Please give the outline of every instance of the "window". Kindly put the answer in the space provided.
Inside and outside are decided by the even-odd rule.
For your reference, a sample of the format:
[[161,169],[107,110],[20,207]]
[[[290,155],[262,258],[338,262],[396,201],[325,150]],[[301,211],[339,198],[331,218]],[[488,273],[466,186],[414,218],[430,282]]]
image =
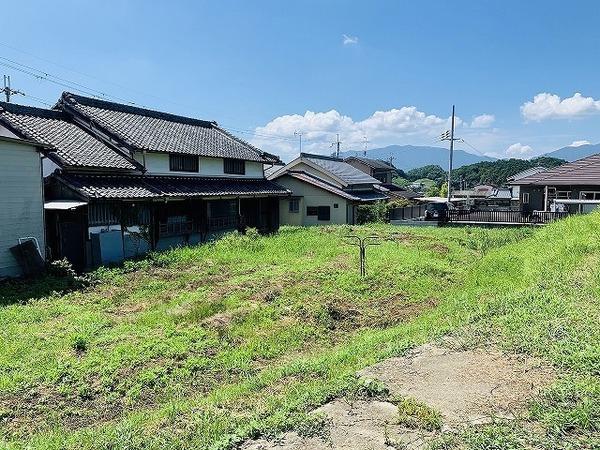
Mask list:
[[169,154],[169,163],[170,171],[183,172],[199,172],[199,161],[198,156],[194,155],[189,155]]
[[318,220],[321,221],[329,221],[330,219],[330,207],[328,206],[319,206],[318,209]]
[[582,191],[584,192],[580,192],[580,198],[584,200],[600,200],[600,192],[596,191]]
[[340,206],[339,205],[338,203],[334,203],[334,206],[333,204],[334,209],[336,209]]
[[318,207],[307,207],[307,216],[317,216],[318,214]]
[[289,212],[292,213],[299,213],[299,199],[293,199],[289,200]]
[[528,193],[523,193],[523,195],[522,200],[523,204],[529,204],[530,196],[530,194]]
[[224,173],[229,174],[245,175],[245,160],[225,158],[224,161]]

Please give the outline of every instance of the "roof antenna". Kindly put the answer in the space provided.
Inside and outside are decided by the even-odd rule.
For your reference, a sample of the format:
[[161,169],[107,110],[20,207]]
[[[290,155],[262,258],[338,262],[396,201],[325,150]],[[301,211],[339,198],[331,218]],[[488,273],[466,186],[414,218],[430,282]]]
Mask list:
[[364,147],[363,152],[363,156],[366,157],[367,155],[367,150],[368,144],[370,141],[368,140],[366,135],[364,136],[363,137],[363,143]]
[[6,98],[6,102],[10,104],[10,101],[11,95],[15,95],[19,94],[21,95],[25,95],[25,93],[21,91],[17,90],[13,90],[11,89],[11,85],[10,76],[4,75],[4,88],[0,91],[4,92]]

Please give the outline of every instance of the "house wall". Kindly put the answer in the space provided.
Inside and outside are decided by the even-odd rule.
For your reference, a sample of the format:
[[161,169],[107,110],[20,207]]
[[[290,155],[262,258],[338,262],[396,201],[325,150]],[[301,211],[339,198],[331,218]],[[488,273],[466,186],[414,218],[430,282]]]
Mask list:
[[[281,199],[279,210],[280,224],[285,225],[310,226],[313,225],[347,224],[347,200],[324,190],[288,176],[282,176],[276,180],[276,182],[292,191],[292,197],[299,197],[300,204],[298,213],[293,213],[289,212],[289,206],[290,198]],[[319,221],[317,216],[307,216],[307,207],[330,206],[330,221]],[[333,206],[337,204],[337,209]]]
[[[521,186],[520,191],[520,195],[519,202],[521,207],[523,211],[528,212],[535,210],[544,210],[544,188],[539,186]],[[529,203],[525,204],[523,200],[525,194],[529,194]]]
[[32,236],[37,238],[43,258],[45,254],[44,217],[44,205],[41,172],[41,158],[35,147],[28,145],[4,141],[0,139],[0,202],[0,277],[21,275],[21,270],[9,249],[13,246],[18,244],[18,238]]
[[[259,162],[249,161],[245,161],[245,175],[241,175],[225,174],[223,168],[224,163],[222,158],[199,157],[199,172],[171,172],[169,166],[169,154],[165,153],[155,153],[147,152],[145,158],[146,167],[149,174],[166,175],[195,176],[209,176],[235,178],[263,178],[263,164]],[[145,159],[141,153],[135,153],[134,157],[138,162],[143,163]]]

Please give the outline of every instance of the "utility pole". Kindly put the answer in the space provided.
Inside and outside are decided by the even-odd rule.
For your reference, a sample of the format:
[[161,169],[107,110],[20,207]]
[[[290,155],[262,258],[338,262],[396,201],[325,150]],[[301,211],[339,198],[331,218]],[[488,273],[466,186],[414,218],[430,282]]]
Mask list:
[[303,133],[300,131],[294,131],[294,135],[297,136],[299,136],[299,145],[300,153],[302,153],[302,137]]
[[11,85],[10,76],[4,75],[4,88],[0,91],[4,92],[6,100],[7,103],[11,103],[10,102],[11,95],[15,95],[19,94],[21,95],[25,95],[25,93],[21,91],[17,90],[13,90],[11,89]]
[[451,130],[444,132],[440,137],[440,141],[450,141],[449,158],[448,183],[447,201],[451,201],[451,182],[453,163],[453,159],[454,141],[460,140],[460,138],[454,138],[455,122],[455,105],[453,105],[452,109]]
[[340,145],[341,143],[339,138],[339,134],[340,133],[336,134],[336,142],[335,142],[330,145],[330,147],[336,146],[336,157],[339,158],[340,150]]

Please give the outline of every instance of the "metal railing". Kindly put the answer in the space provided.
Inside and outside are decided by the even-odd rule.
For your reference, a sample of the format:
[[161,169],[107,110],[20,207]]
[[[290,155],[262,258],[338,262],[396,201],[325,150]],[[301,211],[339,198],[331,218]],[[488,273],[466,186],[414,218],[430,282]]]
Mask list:
[[543,224],[550,223],[568,216],[569,212],[552,212],[538,211],[526,212],[522,211],[490,210],[487,211],[479,210],[470,211],[457,209],[458,210],[450,210],[445,213],[445,217],[441,219],[451,223],[463,223],[467,222],[484,223],[528,224]]
[[241,222],[240,216],[235,215],[234,216],[214,217],[209,218],[208,221],[209,230],[213,231],[234,229],[238,228]]

